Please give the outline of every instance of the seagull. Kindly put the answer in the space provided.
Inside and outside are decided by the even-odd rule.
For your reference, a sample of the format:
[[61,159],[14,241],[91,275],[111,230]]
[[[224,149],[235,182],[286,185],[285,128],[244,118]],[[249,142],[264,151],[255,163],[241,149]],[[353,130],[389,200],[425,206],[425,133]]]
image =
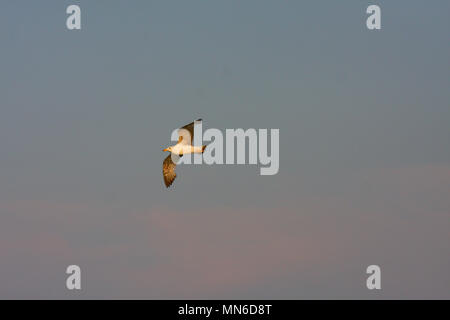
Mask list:
[[179,157],[183,156],[184,154],[197,153],[203,153],[207,145],[199,146],[193,146],[194,134],[194,124],[198,122],[202,121],[202,119],[198,119],[193,122],[183,127],[178,130],[178,136],[179,136],[177,144],[163,149],[163,151],[167,151],[171,153],[167,156],[163,162],[163,175],[165,186],[168,188],[172,184],[176,177],[175,169],[176,165],[172,160],[172,156],[175,155]]

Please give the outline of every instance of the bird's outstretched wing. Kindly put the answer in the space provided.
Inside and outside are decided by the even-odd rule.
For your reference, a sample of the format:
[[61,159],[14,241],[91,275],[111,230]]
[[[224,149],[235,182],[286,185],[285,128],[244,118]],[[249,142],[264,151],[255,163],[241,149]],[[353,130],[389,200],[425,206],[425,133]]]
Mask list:
[[172,184],[176,177],[176,175],[175,171],[176,165],[172,160],[172,156],[170,153],[165,159],[163,162],[163,168],[162,166],[163,171],[163,175],[165,186],[168,187]]
[[178,132],[179,136],[178,144],[179,143],[193,145],[194,133],[194,126],[195,122],[199,122],[203,120],[202,119],[198,119],[193,122],[180,128]]

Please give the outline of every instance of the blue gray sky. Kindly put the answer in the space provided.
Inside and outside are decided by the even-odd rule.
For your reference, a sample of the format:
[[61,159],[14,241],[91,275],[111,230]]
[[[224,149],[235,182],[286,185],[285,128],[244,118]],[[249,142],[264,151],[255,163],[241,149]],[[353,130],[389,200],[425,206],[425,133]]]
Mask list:
[[[200,298],[347,299],[450,298],[450,145],[450,82],[449,1],[46,1],[1,1],[0,10],[0,298],[82,298],[195,299]],[[257,165],[180,166],[173,190],[163,187],[161,166],[172,130],[199,118],[204,120],[203,128],[278,128],[280,132],[280,172],[274,176],[260,176]],[[67,265],[79,264],[82,274],[82,290],[76,293],[65,288]],[[77,3],[81,8],[82,31],[66,30],[66,6]],[[366,289],[366,268],[373,263],[382,267],[382,291]],[[367,5],[380,4],[382,30],[369,32],[365,25]]]

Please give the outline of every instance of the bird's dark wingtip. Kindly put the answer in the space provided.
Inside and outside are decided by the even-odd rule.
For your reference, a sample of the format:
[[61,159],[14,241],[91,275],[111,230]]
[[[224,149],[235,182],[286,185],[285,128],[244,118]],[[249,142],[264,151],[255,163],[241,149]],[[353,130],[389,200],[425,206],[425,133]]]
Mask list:
[[194,120],[197,121],[202,121],[201,117],[200,119]]

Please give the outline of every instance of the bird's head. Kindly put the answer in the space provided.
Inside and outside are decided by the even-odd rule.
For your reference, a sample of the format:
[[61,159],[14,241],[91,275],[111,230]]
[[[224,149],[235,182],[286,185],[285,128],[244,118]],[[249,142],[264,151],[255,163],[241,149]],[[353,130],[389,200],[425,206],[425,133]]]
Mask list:
[[167,151],[171,152],[172,151],[172,147],[168,147],[164,149],[163,150],[163,151]]

